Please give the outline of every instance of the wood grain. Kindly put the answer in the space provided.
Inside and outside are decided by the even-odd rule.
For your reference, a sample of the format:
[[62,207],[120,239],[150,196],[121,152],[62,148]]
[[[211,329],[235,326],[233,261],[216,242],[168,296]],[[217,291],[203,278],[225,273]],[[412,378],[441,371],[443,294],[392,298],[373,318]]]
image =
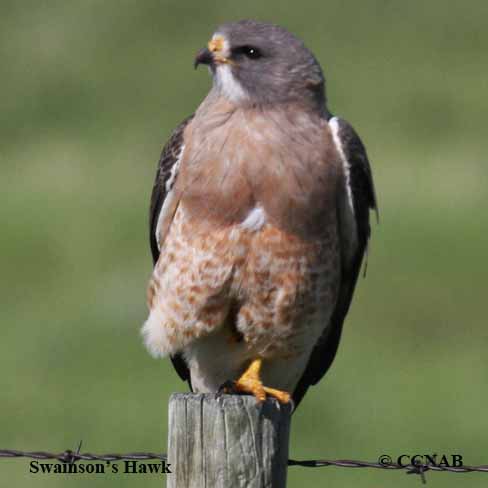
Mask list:
[[168,453],[172,474],[167,474],[167,488],[199,488],[203,487],[228,488],[284,488],[286,484],[289,436],[291,413],[291,404],[283,405],[271,398],[260,404],[251,396],[226,395],[178,393],[171,396],[169,404],[169,428]]

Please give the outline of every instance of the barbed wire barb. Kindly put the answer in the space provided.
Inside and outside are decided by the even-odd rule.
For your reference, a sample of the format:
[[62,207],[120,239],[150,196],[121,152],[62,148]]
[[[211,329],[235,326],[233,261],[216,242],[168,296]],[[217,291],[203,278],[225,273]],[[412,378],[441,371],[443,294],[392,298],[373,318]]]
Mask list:
[[[425,464],[410,464],[406,465],[395,463],[384,463],[342,459],[343,460],[302,460],[288,459],[288,466],[295,466],[311,468],[329,467],[354,468],[366,468],[396,470],[402,470],[409,474],[418,474],[425,485],[426,481],[425,473],[428,471],[438,471],[456,473],[462,473],[479,472],[488,473],[488,465],[470,466],[466,465],[460,466],[456,466]],[[165,453],[137,452],[118,454],[114,453],[103,454],[85,453],[81,453],[82,440],[75,451],[68,449],[60,453],[53,453],[41,451],[25,451],[6,449],[0,449],[0,458],[27,458],[39,460],[56,460],[65,463],[73,464],[78,461],[103,461],[107,462],[122,461],[147,461],[152,460],[167,461],[167,456]]]

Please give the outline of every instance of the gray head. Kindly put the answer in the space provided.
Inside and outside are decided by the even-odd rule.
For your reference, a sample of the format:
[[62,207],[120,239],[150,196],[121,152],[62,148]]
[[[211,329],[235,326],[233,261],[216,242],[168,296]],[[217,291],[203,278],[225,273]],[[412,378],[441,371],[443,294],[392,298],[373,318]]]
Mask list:
[[243,20],[238,22],[224,24],[218,27],[207,47],[200,51],[195,60],[195,67],[199,64],[208,64],[213,75],[214,88],[235,103],[246,104],[270,104],[288,102],[302,102],[315,105],[319,108],[323,107],[325,100],[325,83],[321,68],[314,56],[305,46],[302,41],[280,26],[249,20]]

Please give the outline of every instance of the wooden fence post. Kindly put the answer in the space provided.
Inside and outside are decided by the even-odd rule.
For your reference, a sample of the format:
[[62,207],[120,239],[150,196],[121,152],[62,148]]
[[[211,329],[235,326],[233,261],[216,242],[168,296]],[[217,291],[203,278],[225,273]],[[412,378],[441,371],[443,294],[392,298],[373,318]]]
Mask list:
[[227,488],[285,488],[286,482],[291,411],[291,404],[282,405],[272,398],[258,405],[253,396],[225,395],[218,397],[213,394],[176,393],[170,397],[169,408],[168,460],[172,474],[167,474],[167,488],[200,488],[204,487]]

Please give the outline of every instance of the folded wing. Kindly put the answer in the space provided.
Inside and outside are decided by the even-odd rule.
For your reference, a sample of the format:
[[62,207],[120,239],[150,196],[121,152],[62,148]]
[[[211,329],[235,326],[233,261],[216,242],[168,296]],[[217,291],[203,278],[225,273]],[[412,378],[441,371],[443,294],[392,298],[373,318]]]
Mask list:
[[[193,114],[180,124],[173,132],[163,149],[158,164],[156,176],[151,197],[149,217],[150,238],[150,244],[153,260],[153,265],[155,265],[159,259],[161,246],[173,217],[176,205],[172,191],[178,174],[179,164],[184,147],[184,130],[193,117]],[[188,381],[191,387],[189,371],[183,358],[179,353],[171,357],[174,368],[182,379]]]
[[378,209],[371,169],[365,148],[357,133],[348,122],[337,117],[332,117],[329,122],[335,144],[341,159],[344,175],[344,186],[337,202],[340,239],[341,245],[341,260],[342,272],[340,289],[338,299],[331,319],[314,348],[305,371],[296,388],[293,396],[296,407],[310,386],[316,384],[325,374],[334,360],[340,340],[344,320],[349,309],[357,280],[370,235],[370,210],[374,210],[378,217]]

